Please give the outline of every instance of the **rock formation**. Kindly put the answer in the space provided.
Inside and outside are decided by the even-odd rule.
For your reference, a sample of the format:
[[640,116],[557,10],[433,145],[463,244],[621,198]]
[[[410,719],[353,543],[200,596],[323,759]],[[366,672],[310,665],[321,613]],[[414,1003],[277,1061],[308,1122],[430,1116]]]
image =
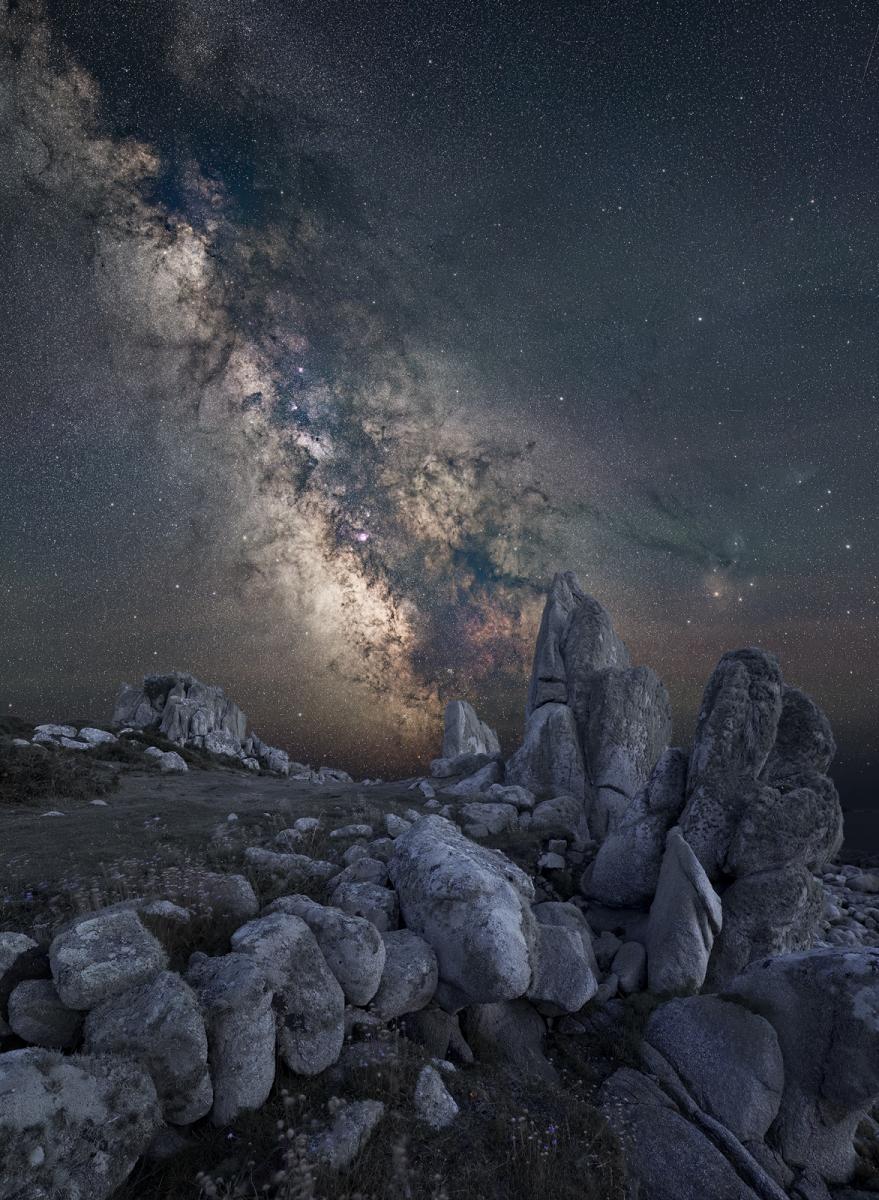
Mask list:
[[238,705],[228,698],[220,687],[203,683],[190,674],[176,671],[165,675],[157,674],[145,676],[141,685],[121,684],[111,718],[115,725],[132,729],[155,729],[170,741],[182,746],[191,746],[220,756],[239,760],[252,769],[262,769],[286,776],[290,770],[289,758],[285,751],[266,745],[254,734],[246,735],[246,717]]
[[628,651],[614,630],[609,615],[596,600],[584,593],[572,572],[554,577],[541,620],[528,694],[523,745],[507,763],[507,782],[524,786],[542,798],[561,791],[574,795],[583,805],[593,836],[600,841],[612,830],[668,745],[671,729],[669,701],[663,685],[648,667],[631,668]]

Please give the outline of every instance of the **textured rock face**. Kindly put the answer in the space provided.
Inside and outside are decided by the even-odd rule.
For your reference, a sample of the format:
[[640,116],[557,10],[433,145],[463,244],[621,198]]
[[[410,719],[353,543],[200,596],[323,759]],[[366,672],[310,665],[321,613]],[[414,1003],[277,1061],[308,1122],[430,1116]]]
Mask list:
[[349,1103],[339,1110],[330,1129],[309,1141],[309,1150],[317,1161],[335,1170],[344,1170],[352,1163],[376,1129],[384,1115],[385,1107],[381,1101],[366,1100]]
[[161,945],[143,926],[133,910],[107,910],[81,920],[59,933],[51,944],[49,954],[53,979],[62,1004],[73,1009],[87,1009],[132,987],[152,979],[167,966],[167,957]]
[[410,930],[402,929],[381,934],[386,954],[385,964],[380,984],[373,1001],[372,1008],[384,1021],[418,1011],[430,1003],[435,993],[438,981],[438,964],[435,952],[425,940]]
[[399,905],[396,893],[388,888],[369,882],[345,882],[335,887],[330,897],[332,905],[346,913],[372,923],[375,928],[381,933],[398,928],[399,922]]
[[660,1087],[639,1072],[627,1067],[614,1073],[601,1087],[600,1105],[611,1127],[620,1137],[634,1194],[653,1200],[750,1200],[757,1200],[755,1192],[745,1184],[719,1149],[678,1111]]
[[580,800],[569,794],[562,794],[543,801],[536,805],[531,816],[530,828],[534,833],[547,838],[555,837],[569,839],[576,844],[587,841],[589,832],[584,808]]
[[608,668],[594,674],[583,694],[585,709],[579,731],[593,797],[590,813],[590,826],[595,837],[600,841],[614,828],[638,790],[643,786],[661,754],[666,750],[671,733],[670,703],[664,686],[654,672],[646,667],[631,668]]
[[586,796],[586,775],[576,722],[572,709],[561,703],[545,703],[527,717],[523,744],[506,764],[506,783],[522,787],[539,797],[563,793],[572,794],[585,804]]
[[624,994],[628,994],[643,990],[646,979],[646,954],[644,946],[640,943],[635,941],[627,941],[618,949],[611,963],[611,973],[617,976],[620,991]]
[[196,992],[204,1016],[208,1040],[208,1057],[213,1085],[212,1122],[217,1125],[231,1123],[242,1111],[258,1109],[268,1098],[275,1076],[276,1019],[272,1006],[273,995],[264,973],[251,956],[233,953],[215,959],[196,953],[190,962],[186,979]]
[[[593,945],[592,933],[588,922],[582,912],[574,904],[554,901],[544,901],[533,906],[534,915],[540,925],[561,926],[576,933],[580,941],[587,966],[597,984],[597,980],[600,974]],[[594,994],[595,988],[590,993]]]
[[350,915],[340,909],[321,905],[304,896],[295,895],[279,898],[268,907],[267,913],[280,912],[300,917],[310,928],[330,969],[342,988],[348,1003],[359,1006],[365,1005],[374,997],[382,978],[386,960],[385,942],[373,923],[360,917]]
[[546,1023],[537,1011],[525,1000],[473,1005],[463,1013],[465,1038],[479,1060],[504,1064],[514,1067],[518,1073],[550,1080],[557,1078],[554,1069],[544,1055],[543,1045],[546,1034]]
[[609,616],[599,603],[584,593],[574,573],[566,572],[555,575],[546,601],[537,640],[526,709],[526,717],[546,703],[567,704],[581,712],[579,680],[607,667],[629,666],[629,658],[625,647],[615,633]]
[[879,1097],[879,950],[817,950],[755,962],[726,988],[727,994],[762,1015],[776,1030],[784,1062],[785,1083],[780,1109],[770,1132],[789,1165],[813,1169],[830,1182],[846,1182],[856,1165],[852,1142],[858,1123]]
[[762,1139],[778,1113],[784,1084],[784,1062],[776,1033],[769,1022],[740,1005],[712,996],[698,996],[672,1000],[655,1010],[648,1023],[645,1036],[673,1067],[699,1107],[718,1120],[742,1142]]
[[686,806],[681,817],[681,830],[710,877],[715,878],[724,861],[732,835],[746,802],[747,790],[742,787],[755,779],[765,765],[774,744],[782,708],[782,681],[777,659],[762,650],[752,648],[726,653],[715,668],[704,694],[689,765]]
[[722,924],[721,903],[699,861],[683,836],[679,827],[675,826],[668,833],[656,894],[651,906],[647,933],[648,981],[651,992],[698,991],[703,984],[712,947]]
[[452,786],[444,789],[455,795],[473,795],[485,792],[488,788],[498,783],[503,778],[503,770],[501,764],[495,761],[490,761],[472,774],[467,776]]
[[546,1015],[556,1015],[578,1011],[596,992],[597,982],[584,946],[581,931],[559,924],[546,924],[538,922],[533,954],[533,970],[531,983],[526,995]]
[[62,1057],[59,1053],[42,1049],[25,1049],[0,1055],[0,1197],[62,1197],[66,1200],[105,1200],[123,1183],[158,1128],[161,1120],[155,1089],[148,1073],[136,1063],[108,1055]]
[[62,1004],[53,983],[49,979],[25,980],[17,985],[9,998],[8,1017],[10,1028],[23,1040],[31,1044],[47,1048],[70,1050],[77,1046],[82,1031],[83,1015],[81,1011],[71,1010]]
[[453,700],[446,705],[444,716],[444,735],[442,749],[442,757],[446,759],[454,759],[461,755],[470,754],[497,754],[501,751],[497,735],[487,724],[480,720],[472,706],[467,701]]
[[523,995],[530,984],[536,923],[529,906],[535,897],[530,879],[507,859],[472,843],[450,822],[440,817],[427,817],[396,841],[388,872],[397,891],[405,924],[429,942],[437,955],[445,1008],[512,998]]
[[316,1075],[336,1061],[342,1048],[344,1036],[344,993],[328,966],[311,931],[301,918],[278,911],[250,922],[234,933],[231,940],[233,951],[252,955],[263,970],[275,995],[275,1007],[278,1014],[278,1046],[282,1057],[289,1068],[299,1074]]
[[828,777],[809,771],[796,771],[781,778],[779,787],[756,783],[752,785],[745,809],[733,834],[725,860],[725,870],[737,877],[784,866],[804,865],[813,870],[824,866],[840,849],[843,833],[842,812],[835,786]]
[[784,685],[782,691],[782,705],[775,743],[763,768],[762,777],[771,783],[779,776],[784,777],[791,769],[825,773],[836,753],[836,746],[829,720],[814,701],[805,693],[796,687]]
[[614,907],[637,907],[647,904],[656,891],[667,832],[677,821],[683,808],[688,756],[683,750],[675,748],[665,751],[659,759],[648,782],[631,801],[616,826],[600,845],[595,860],[585,874],[581,888],[588,898]]
[[166,1119],[175,1124],[185,1125],[197,1120],[210,1110],[213,1096],[207,1061],[207,1036],[195,994],[179,976],[171,972],[163,972],[153,980],[105,1000],[90,1012],[85,1022],[84,1045],[87,1053],[114,1053],[138,1061],[152,1077]]
[[706,987],[719,990],[750,963],[764,957],[807,949],[813,945],[821,926],[824,903],[824,889],[808,870],[798,865],[754,874],[735,881],[723,894],[723,927],[715,941],[707,974]]
[[512,805],[488,802],[472,802],[461,807],[461,815],[466,821],[485,828],[489,834],[495,835],[510,830],[516,829],[518,825],[518,812]]

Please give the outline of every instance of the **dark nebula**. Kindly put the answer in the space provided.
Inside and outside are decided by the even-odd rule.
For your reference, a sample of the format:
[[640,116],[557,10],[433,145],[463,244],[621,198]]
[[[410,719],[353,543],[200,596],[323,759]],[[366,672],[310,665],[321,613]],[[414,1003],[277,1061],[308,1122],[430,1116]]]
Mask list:
[[175,666],[226,686],[263,735],[303,757],[369,771],[402,771],[435,751],[443,700],[464,695],[512,741],[520,726],[528,664],[544,589],[555,569],[573,569],[611,612],[637,660],[655,666],[673,694],[678,740],[687,741],[704,681],[724,649],[758,643],[779,653],[786,678],[808,689],[829,712],[842,747],[836,770],[848,805],[867,805],[879,773],[877,714],[879,560],[877,328],[879,60],[866,65],[877,13],[869,2],[734,4],[292,2],[288,0],[20,0],[0,17],[0,350],[3,705],[39,718],[107,715],[117,682]]

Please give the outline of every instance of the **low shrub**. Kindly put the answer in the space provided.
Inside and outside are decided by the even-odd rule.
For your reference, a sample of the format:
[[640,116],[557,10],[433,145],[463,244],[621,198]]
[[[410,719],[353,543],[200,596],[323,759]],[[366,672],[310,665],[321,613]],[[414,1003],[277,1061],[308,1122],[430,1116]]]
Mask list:
[[3,741],[0,745],[0,806],[25,805],[53,801],[81,802],[104,795],[118,787],[118,779],[115,774],[91,761],[89,753],[80,751],[64,752],[51,747],[28,746],[20,747]]

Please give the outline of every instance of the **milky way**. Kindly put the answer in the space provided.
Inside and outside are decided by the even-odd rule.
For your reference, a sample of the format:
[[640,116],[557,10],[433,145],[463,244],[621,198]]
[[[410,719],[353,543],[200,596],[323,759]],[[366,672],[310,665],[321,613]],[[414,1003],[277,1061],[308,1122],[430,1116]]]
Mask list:
[[649,23],[599,7],[578,16],[566,5],[487,6],[480,14],[378,3],[365,15],[336,4],[27,3],[4,13],[0,81],[4,449],[3,582],[9,610],[1,647],[5,704],[35,716],[97,714],[120,679],[175,665],[226,685],[263,733],[305,757],[382,770],[405,767],[434,749],[443,700],[465,694],[514,738],[542,593],[553,570],[571,567],[614,614],[635,655],[665,675],[685,741],[701,685],[722,650],[755,641],[779,651],[787,673],[829,707],[851,760],[875,753],[876,602],[876,79],[856,58],[871,19],[866,3],[844,13],[783,4],[761,23],[694,4]]

